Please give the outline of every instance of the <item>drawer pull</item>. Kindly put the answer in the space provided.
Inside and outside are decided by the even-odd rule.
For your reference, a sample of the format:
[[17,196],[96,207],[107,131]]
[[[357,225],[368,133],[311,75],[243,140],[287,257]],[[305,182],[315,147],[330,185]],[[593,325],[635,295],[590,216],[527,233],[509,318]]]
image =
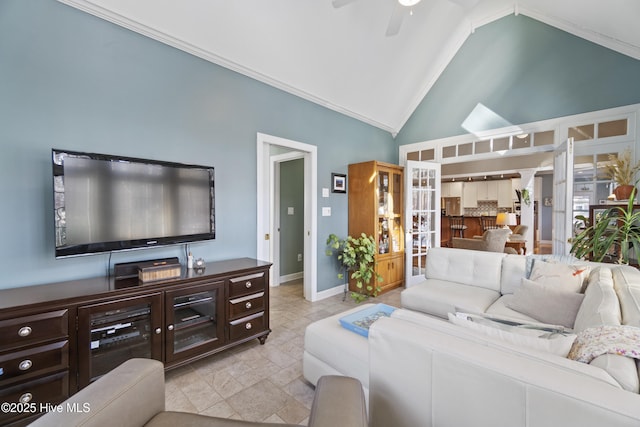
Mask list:
[[21,337],[27,337],[31,334],[32,330],[32,328],[28,326],[23,326],[25,327],[20,328],[18,332],[18,335]]
[[168,325],[167,329],[170,331],[173,331],[174,329],[174,325]]
[[250,309],[252,306],[251,302],[247,302],[245,305],[246,309]]
[[249,330],[252,328],[252,325],[249,321],[248,323],[246,323],[245,327],[248,331]]
[[252,283],[251,281],[247,281],[245,284],[245,286],[248,290],[249,289],[252,287]]
[[19,402],[22,403],[28,403],[33,399],[33,395],[31,393],[27,392],[27,393],[22,394],[19,399]]
[[25,371],[31,368],[32,366],[32,361],[28,359],[24,359],[26,360],[21,361],[18,366],[21,371]]
[[156,334],[161,334],[162,331],[161,328],[156,328],[155,331]]

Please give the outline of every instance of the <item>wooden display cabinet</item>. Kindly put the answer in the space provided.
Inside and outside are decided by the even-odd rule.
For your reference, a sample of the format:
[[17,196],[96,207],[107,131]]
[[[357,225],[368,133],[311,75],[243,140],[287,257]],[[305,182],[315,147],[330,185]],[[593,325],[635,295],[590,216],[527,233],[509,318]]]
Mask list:
[[[367,162],[349,165],[349,236],[358,236],[362,233],[372,236],[376,242],[376,272],[382,276],[383,281],[378,283],[383,292],[402,286],[404,282],[404,239],[403,216],[403,167],[375,161]],[[350,283],[350,290],[356,290],[354,282]]]

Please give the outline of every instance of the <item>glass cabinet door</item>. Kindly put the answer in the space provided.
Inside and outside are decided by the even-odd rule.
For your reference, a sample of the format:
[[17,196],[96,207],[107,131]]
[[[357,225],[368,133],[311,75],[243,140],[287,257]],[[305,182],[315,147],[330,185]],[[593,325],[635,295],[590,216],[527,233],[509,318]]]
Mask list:
[[402,174],[398,172],[390,172],[383,170],[379,170],[378,177],[378,253],[383,254],[400,252],[403,250],[402,213]]
[[167,362],[174,361],[187,357],[194,353],[200,353],[205,349],[212,349],[221,345],[224,341],[223,308],[223,297],[224,281],[209,284],[194,286],[184,289],[166,292],[167,316],[166,358]]
[[159,293],[148,296],[130,298],[119,301],[94,304],[78,308],[78,327],[79,367],[78,384],[82,388],[130,358],[152,358],[162,360],[161,297]]
[[389,245],[390,237],[389,226],[390,228],[388,213],[389,213],[390,189],[389,172],[381,170],[378,173],[378,254],[384,254],[389,253],[390,248]]

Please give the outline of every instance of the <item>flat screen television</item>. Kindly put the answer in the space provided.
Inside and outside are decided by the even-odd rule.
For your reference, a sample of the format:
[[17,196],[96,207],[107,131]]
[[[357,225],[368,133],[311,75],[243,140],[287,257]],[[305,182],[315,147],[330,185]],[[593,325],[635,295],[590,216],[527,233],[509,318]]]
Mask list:
[[187,243],[215,238],[215,203],[214,168],[210,167],[125,157],[120,156],[52,149],[55,239],[55,257],[59,258]]

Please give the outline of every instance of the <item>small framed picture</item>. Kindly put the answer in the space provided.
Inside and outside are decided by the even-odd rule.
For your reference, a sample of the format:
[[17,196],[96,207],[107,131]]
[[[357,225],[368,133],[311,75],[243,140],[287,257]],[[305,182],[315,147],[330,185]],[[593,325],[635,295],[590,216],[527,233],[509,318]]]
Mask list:
[[553,198],[549,197],[545,197],[543,201],[544,201],[544,206],[549,207],[551,207],[553,204]]
[[346,182],[347,178],[345,174],[332,173],[331,175],[332,181],[332,192],[335,193],[346,193]]

